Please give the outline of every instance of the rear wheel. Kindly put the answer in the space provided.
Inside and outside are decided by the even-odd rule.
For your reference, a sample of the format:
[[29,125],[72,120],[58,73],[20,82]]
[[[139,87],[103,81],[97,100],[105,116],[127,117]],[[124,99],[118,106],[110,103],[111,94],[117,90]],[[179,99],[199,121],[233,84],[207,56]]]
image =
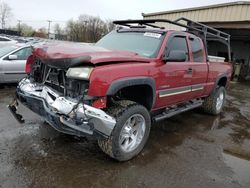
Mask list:
[[224,87],[220,86],[222,87],[215,88],[217,89],[208,97],[205,100],[202,107],[205,112],[213,115],[217,115],[218,114],[222,111],[225,101],[226,92]]
[[124,100],[118,102],[112,107],[110,108],[108,113],[114,117],[115,117],[117,122],[113,131],[109,139],[99,140],[98,139],[98,143],[103,152],[104,152],[113,158],[119,161],[124,161],[129,160],[139,154],[143,148],[148,138],[150,130],[151,125],[151,121],[149,113],[147,109],[143,106],[131,101]]

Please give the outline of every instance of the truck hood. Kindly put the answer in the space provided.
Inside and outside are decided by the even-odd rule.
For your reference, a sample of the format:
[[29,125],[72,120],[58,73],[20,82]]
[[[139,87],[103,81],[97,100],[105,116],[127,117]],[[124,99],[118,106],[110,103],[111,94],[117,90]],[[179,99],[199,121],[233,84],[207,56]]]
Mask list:
[[67,68],[76,66],[80,66],[84,64],[92,64],[94,65],[104,63],[127,62],[140,62],[145,63],[150,62],[150,58],[143,57],[138,55],[138,54],[133,52],[117,51],[91,45],[72,44],[58,43],[44,45],[34,48],[33,53],[34,56],[42,60],[44,63],[57,68]]

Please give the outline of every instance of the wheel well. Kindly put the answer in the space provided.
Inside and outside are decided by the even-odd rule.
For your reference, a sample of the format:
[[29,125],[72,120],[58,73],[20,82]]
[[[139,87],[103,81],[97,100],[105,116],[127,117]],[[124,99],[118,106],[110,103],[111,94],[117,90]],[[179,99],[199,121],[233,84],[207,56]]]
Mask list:
[[227,83],[227,77],[224,77],[220,78],[217,84],[218,86],[222,86],[225,87]]
[[121,89],[116,93],[114,97],[117,99],[125,99],[133,101],[138,103],[144,106],[149,110],[152,108],[154,100],[154,97],[152,88],[148,85],[133,85],[135,86],[131,86],[125,87]]

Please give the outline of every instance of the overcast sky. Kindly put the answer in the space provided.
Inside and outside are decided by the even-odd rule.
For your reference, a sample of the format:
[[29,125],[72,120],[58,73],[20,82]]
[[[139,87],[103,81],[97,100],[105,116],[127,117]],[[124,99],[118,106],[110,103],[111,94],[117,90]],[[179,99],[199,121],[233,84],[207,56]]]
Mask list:
[[47,20],[52,20],[52,29],[53,27],[53,23],[65,24],[70,18],[76,19],[81,14],[86,14],[95,16],[99,16],[103,19],[129,19],[142,18],[141,13],[150,13],[154,12],[171,10],[194,7],[198,6],[202,6],[221,3],[232,2],[236,0],[199,0],[201,1],[193,0],[5,0],[9,5],[12,9],[13,16],[12,20],[11,25],[16,25],[18,20],[22,20],[22,22],[32,26],[36,28],[45,27],[47,28],[48,24]]

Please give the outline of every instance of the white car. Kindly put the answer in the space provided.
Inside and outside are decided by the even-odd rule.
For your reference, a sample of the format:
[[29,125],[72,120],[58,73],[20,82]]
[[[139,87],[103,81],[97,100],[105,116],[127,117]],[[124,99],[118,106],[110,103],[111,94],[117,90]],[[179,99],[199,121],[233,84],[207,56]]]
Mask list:
[[12,46],[7,46],[0,48],[0,83],[17,83],[18,81],[26,76],[25,69],[26,62],[27,58],[31,55],[32,51],[32,46],[26,46],[28,45],[23,46],[15,45],[10,45]]
[[0,48],[5,46],[8,45],[12,45],[18,43],[18,41],[14,40],[4,36],[0,36]]

